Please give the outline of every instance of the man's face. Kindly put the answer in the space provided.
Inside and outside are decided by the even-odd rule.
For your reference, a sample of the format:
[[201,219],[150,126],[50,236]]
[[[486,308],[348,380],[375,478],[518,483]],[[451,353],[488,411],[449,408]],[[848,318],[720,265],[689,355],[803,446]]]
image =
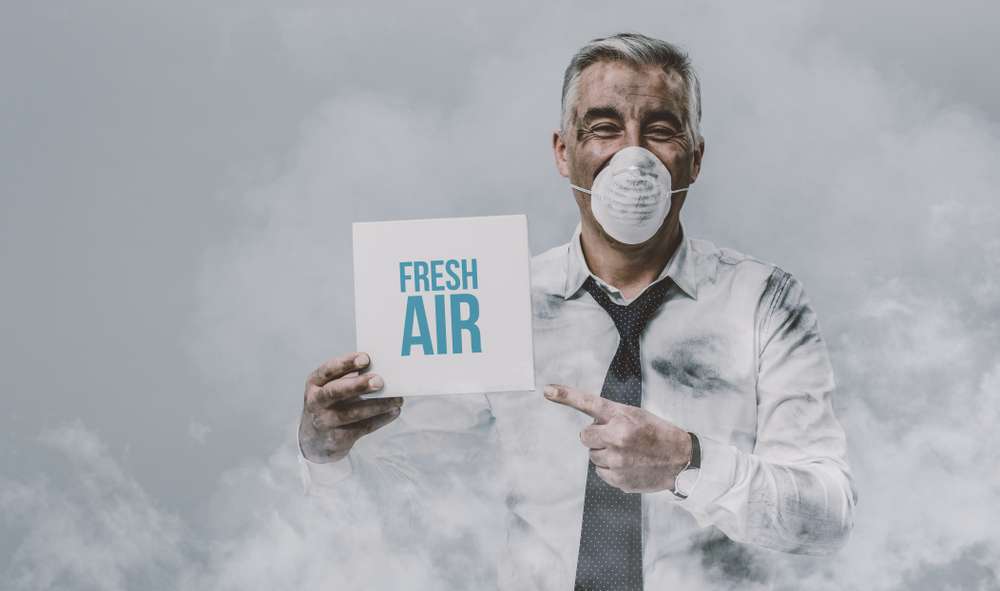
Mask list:
[[[683,188],[693,182],[699,173],[704,144],[692,142],[693,133],[688,129],[687,100],[683,78],[675,72],[666,73],[660,66],[635,66],[620,62],[608,61],[595,63],[583,70],[578,81],[577,100],[567,129],[554,133],[553,144],[558,171],[573,184],[588,188],[617,151],[628,146],[640,146],[649,150],[661,160],[671,173],[673,189]],[[576,191],[582,213],[592,218],[588,197]],[[669,216],[678,216],[684,194],[676,194]]]

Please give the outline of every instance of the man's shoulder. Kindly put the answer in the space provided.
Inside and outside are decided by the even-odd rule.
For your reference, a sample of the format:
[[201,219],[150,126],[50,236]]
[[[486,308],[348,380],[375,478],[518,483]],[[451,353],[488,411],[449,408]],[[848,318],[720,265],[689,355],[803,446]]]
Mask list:
[[720,264],[730,267],[745,267],[749,270],[757,270],[761,271],[775,269],[777,265],[771,262],[733,248],[718,245],[713,241],[702,238],[689,238],[690,250],[701,258],[713,259]]
[[761,290],[767,290],[793,278],[790,273],[775,263],[733,248],[717,245],[712,241],[700,238],[690,238],[689,243],[690,255],[700,281],[716,284],[723,283],[736,283],[748,286],[754,286]]

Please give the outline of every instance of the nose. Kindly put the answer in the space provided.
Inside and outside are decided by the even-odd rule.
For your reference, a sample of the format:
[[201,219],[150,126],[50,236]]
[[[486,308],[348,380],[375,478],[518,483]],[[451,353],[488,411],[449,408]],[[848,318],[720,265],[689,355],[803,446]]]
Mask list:
[[642,145],[642,136],[640,131],[640,127],[637,123],[629,122],[626,126],[624,135],[625,143],[623,147],[629,146],[630,147],[646,147]]

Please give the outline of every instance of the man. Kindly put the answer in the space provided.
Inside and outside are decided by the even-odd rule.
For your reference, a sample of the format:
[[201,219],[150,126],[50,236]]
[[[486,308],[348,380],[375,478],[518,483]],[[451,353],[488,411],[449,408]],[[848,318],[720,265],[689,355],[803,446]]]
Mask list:
[[[372,486],[387,486],[405,463],[409,476],[474,468],[479,451],[497,438],[506,481],[507,541],[497,575],[503,589],[649,589],[706,578],[760,581],[762,576],[753,548],[812,554],[831,553],[844,543],[852,527],[856,495],[847,465],[845,436],[832,411],[833,375],[815,316],[798,280],[778,267],[685,235],[679,218],[688,188],[698,177],[705,152],[698,81],[686,55],[668,43],[633,33],[591,41],[574,56],[564,76],[562,127],[552,135],[556,166],[573,188],[581,219],[570,242],[534,256],[531,262],[536,370],[545,395],[496,394],[416,400],[427,409],[401,429],[372,435],[370,448],[357,441],[399,417],[402,398],[359,401],[358,394],[383,387],[380,377],[362,372],[370,359],[361,352],[335,358],[312,373],[306,387],[299,439],[311,489],[335,488],[368,473]],[[448,445],[464,450],[448,465]],[[435,434],[420,440],[421,429]]]

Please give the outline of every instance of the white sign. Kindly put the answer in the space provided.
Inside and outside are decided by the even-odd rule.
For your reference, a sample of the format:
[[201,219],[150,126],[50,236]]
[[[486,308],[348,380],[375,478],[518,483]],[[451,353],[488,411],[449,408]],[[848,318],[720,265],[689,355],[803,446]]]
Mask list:
[[530,285],[530,257],[526,215],[495,216],[353,223],[353,237],[357,350],[371,354],[371,371],[385,378],[384,388],[363,398],[535,390]]

